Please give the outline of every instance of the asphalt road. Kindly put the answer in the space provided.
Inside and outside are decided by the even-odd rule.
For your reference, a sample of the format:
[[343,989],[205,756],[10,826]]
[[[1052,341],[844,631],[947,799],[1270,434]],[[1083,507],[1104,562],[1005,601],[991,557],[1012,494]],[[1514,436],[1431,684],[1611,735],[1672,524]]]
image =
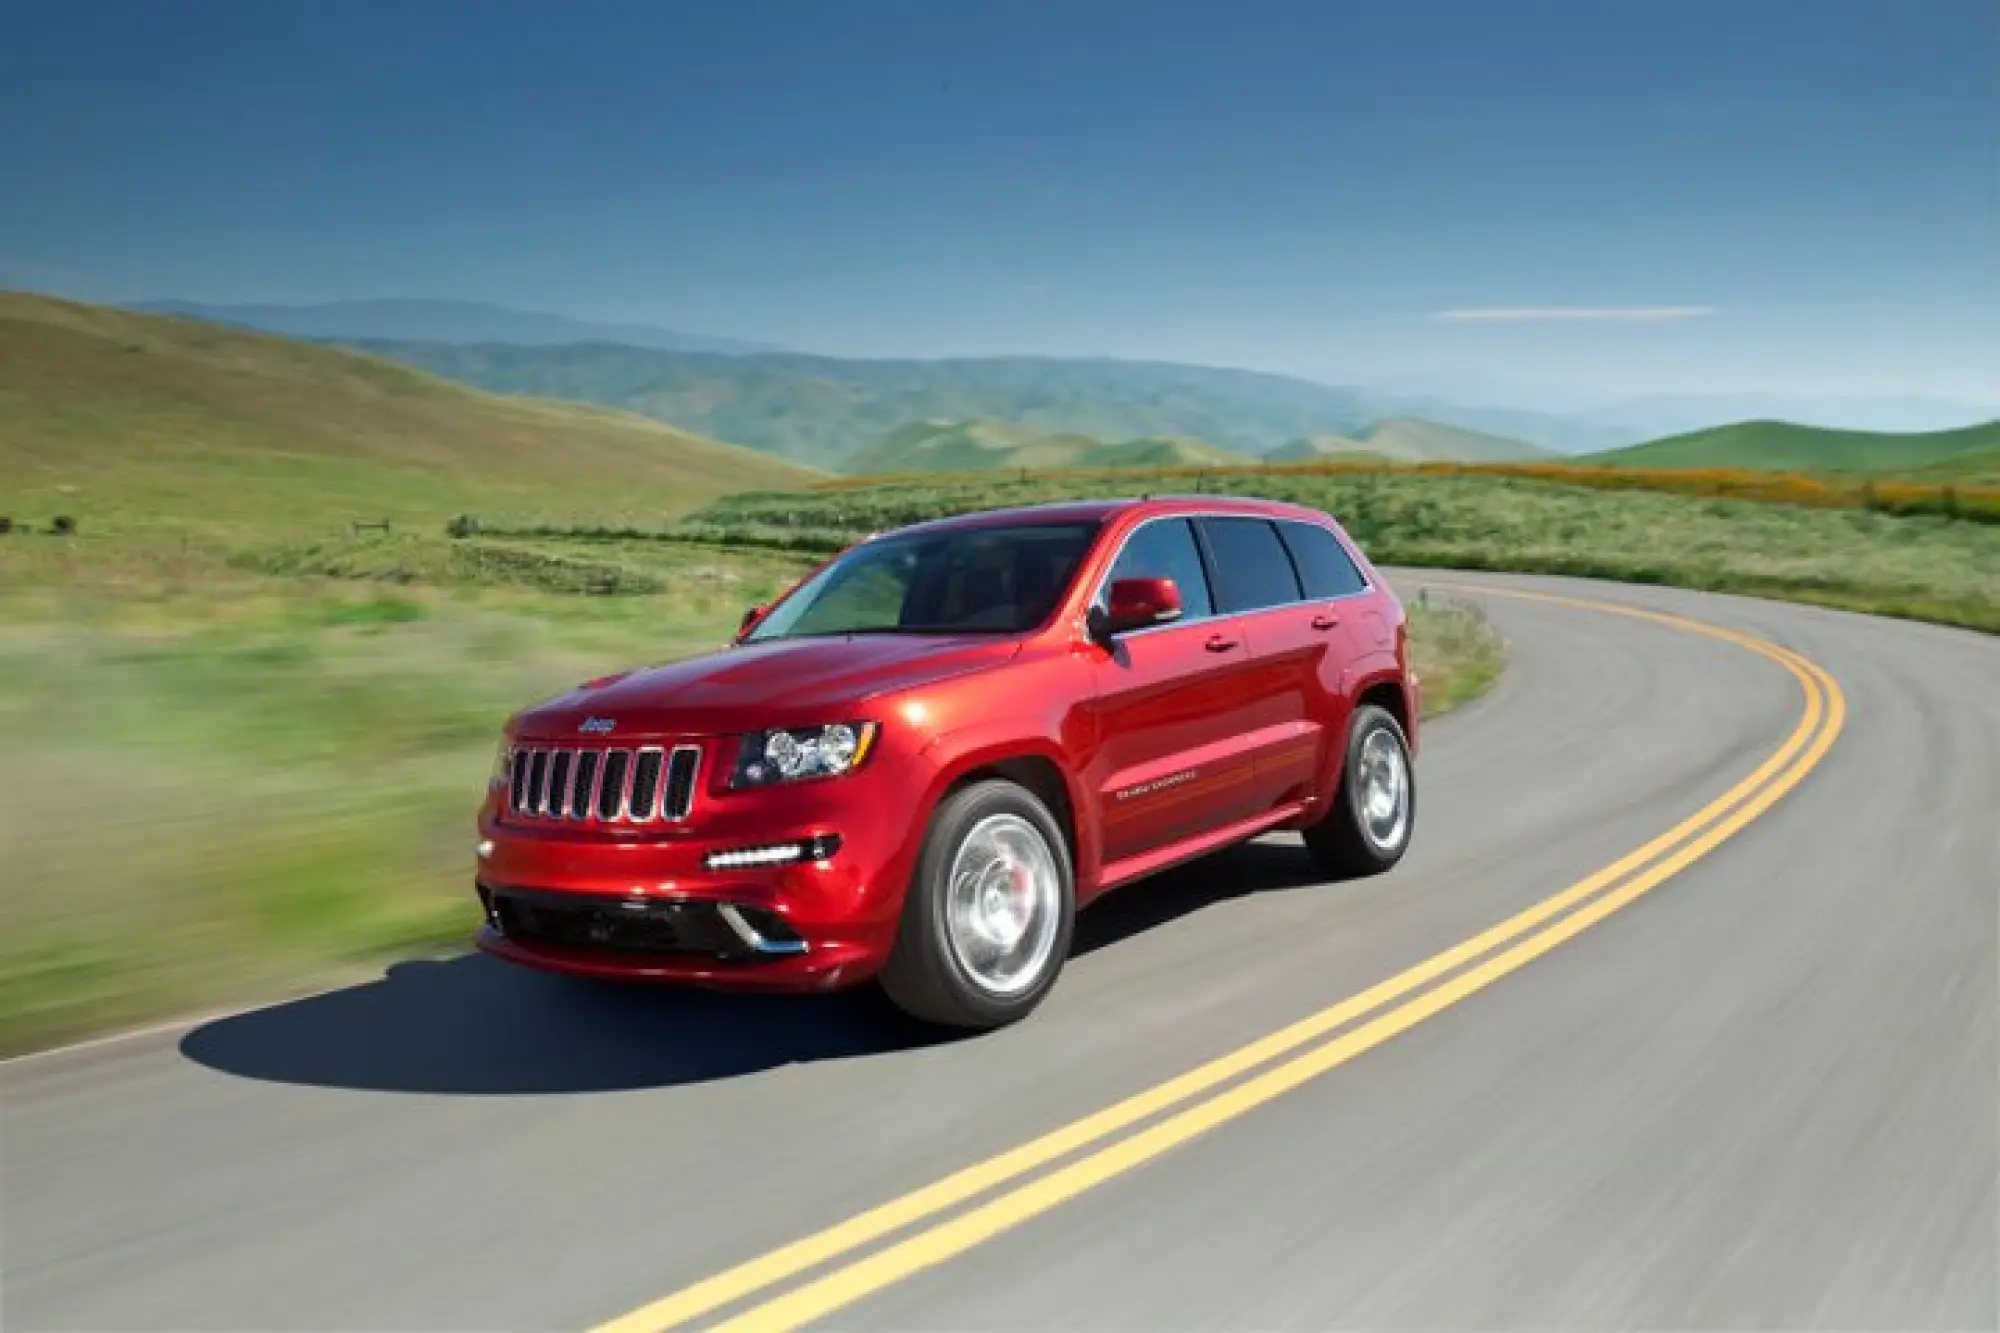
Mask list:
[[[982,1039],[928,1044],[861,1000],[745,1000],[655,991],[610,993],[473,959],[396,967],[374,983],[162,1034],[0,1067],[0,1295],[6,1328],[578,1328],[604,1322],[1090,1114],[1380,983],[1604,868],[1701,810],[1798,734],[1809,695],[1787,669],[1735,643],[1571,606],[1494,597],[1486,605],[1513,643],[1513,667],[1491,696],[1427,729],[1415,850],[1390,877],[1314,883],[1294,843],[1275,837],[1123,892],[1086,915],[1076,956],[1052,1000],[1026,1025]],[[1835,678],[1847,713],[1830,751],[1781,799],[1693,863],[1561,945],[1448,1004],[1396,1035],[1255,1106],[958,1251],[919,1225],[718,1310],[736,1313],[830,1273],[828,1326],[942,1329],[1293,1327],[1992,1328],[2000,1315],[1996,909],[2000,907],[2000,640],[1765,602],[1547,580],[1467,580],[1653,607],[1752,632],[1813,659]],[[917,1270],[881,1283],[839,1265],[899,1243]]]

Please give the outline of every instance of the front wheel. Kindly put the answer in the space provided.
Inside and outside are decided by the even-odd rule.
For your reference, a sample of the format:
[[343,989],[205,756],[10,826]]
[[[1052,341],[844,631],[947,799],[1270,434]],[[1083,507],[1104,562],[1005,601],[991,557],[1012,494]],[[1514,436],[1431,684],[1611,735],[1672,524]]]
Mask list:
[[896,942],[880,979],[881,988],[899,1008],[923,1021],[951,1027],[992,1029],[1017,1021],[1040,1005],[1066,962],[1074,924],[1073,870],[1061,828],[1043,803],[1024,787],[1002,780],[986,780],[963,787],[944,799],[932,820],[904,906]]
[[1416,805],[1415,780],[1405,734],[1391,712],[1372,704],[1364,704],[1353,710],[1338,784],[1325,816],[1303,831],[1307,848],[1323,869],[1345,876],[1373,875],[1390,869],[1403,857],[1412,836]]

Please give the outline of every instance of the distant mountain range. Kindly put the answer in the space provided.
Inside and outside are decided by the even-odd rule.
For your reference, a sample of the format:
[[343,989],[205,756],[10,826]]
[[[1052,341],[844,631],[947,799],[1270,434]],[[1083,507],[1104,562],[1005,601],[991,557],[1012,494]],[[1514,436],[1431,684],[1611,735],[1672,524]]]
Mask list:
[[1155,362],[1021,357],[867,360],[791,354],[715,355],[607,345],[536,346],[349,339],[347,345],[497,392],[572,399],[621,408],[816,466],[837,467],[910,421],[1004,420],[1051,434],[1077,434],[1101,441],[1162,437],[1198,439],[1241,454],[1258,455],[1303,436],[1355,434],[1385,417],[1409,415],[1570,452],[1616,447],[1644,437],[1612,428],[1509,409],[1487,410],[1426,399],[1413,400],[1253,371]]
[[774,345],[670,330],[642,324],[588,322],[557,315],[473,302],[417,299],[386,299],[307,305],[260,304],[220,305],[178,300],[139,302],[128,309],[200,319],[308,339],[341,341],[380,338],[457,343],[507,343],[537,346],[556,346],[581,343],[611,343],[663,350],[742,354],[783,350]]
[[[0,292],[0,464],[22,513],[87,512],[90,525],[282,522],[321,532],[357,516],[427,524],[457,512],[565,519],[585,514],[651,522],[732,490],[795,490],[825,478],[775,457],[591,405],[488,395],[399,364],[254,333],[19,293]],[[1951,431],[1903,434],[1831,430],[1780,421],[1747,421],[1576,460],[1584,465],[1791,470],[1971,484],[2000,484],[2000,420]],[[1160,433],[1104,438],[1017,422],[932,418],[898,424],[841,462],[864,471],[1244,465],[1256,458],[1185,435]],[[1536,456],[1531,445],[1432,421],[1401,416],[1337,433],[1303,434],[1272,449],[1279,456],[1491,461]],[[1180,368],[1166,368],[1141,412],[1213,411],[1229,401],[1230,371],[1202,398]],[[1093,363],[1052,363],[1082,377],[1076,393],[1102,388]],[[877,385],[870,403],[870,411],[890,411],[892,395]],[[1020,371],[1033,384],[1053,381],[1033,365]],[[828,403],[850,405],[830,383]]]
[[1497,446],[1462,438],[1442,446],[1449,454],[1594,453],[1729,421],[1782,418],[1850,429],[1932,429],[2000,414],[2000,401],[1986,406],[1911,396],[1814,397],[1782,394],[1661,394],[1590,406],[1573,394],[1472,374],[1403,377],[1372,386],[1336,385],[1275,374],[1193,365],[1108,359],[1007,356],[928,359],[854,359],[789,352],[765,344],[635,324],[598,323],[480,303],[426,300],[368,300],[315,305],[216,305],[185,301],[150,301],[139,308],[355,347],[495,392],[568,399],[624,409],[819,467],[839,466],[910,421],[1005,420],[1047,435],[1075,434],[1099,441],[1164,438],[1200,440],[1256,457],[1284,447],[1317,457],[1347,451],[1356,440],[1373,454],[1403,447],[1398,435],[1361,438],[1386,419],[1406,418],[1501,440]]

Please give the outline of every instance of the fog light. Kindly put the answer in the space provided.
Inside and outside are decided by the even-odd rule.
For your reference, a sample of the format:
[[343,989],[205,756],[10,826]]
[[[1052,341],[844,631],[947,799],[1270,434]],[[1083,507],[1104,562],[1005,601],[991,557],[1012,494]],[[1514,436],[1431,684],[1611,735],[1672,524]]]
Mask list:
[[494,843],[489,839],[483,839],[476,845],[476,856],[482,860],[489,859],[494,850]]

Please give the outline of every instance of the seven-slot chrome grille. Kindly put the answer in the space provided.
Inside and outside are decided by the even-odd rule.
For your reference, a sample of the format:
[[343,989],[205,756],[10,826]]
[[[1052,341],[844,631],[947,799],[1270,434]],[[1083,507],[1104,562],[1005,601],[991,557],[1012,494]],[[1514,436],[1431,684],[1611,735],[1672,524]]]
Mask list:
[[514,747],[509,757],[507,810],[515,817],[556,821],[589,821],[635,823],[676,822],[686,819],[693,803],[700,756],[699,747],[577,748],[528,744]]

